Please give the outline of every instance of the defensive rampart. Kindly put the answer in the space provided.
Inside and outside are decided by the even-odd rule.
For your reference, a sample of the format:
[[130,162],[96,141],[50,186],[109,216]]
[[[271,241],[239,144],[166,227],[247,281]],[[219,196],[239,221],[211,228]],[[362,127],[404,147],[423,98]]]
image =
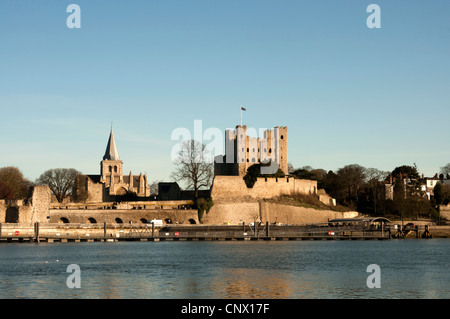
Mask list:
[[37,222],[46,222],[49,212],[49,208],[51,197],[50,189],[45,186],[34,186],[31,190],[31,196],[26,200],[5,201],[5,200],[0,201],[0,223],[14,223],[31,224]]
[[222,224],[226,223],[235,224],[259,222],[263,223],[268,222],[271,224],[275,223],[299,225],[303,225],[317,223],[322,223],[335,218],[352,218],[358,216],[358,212],[338,212],[330,210],[321,210],[297,206],[293,206],[275,203],[271,203],[263,201],[256,201],[252,202],[228,203],[218,203],[214,205],[202,220],[202,224]]
[[50,223],[109,223],[132,224],[138,224],[147,223],[152,220],[155,219],[161,220],[166,223],[179,224],[197,224],[199,223],[197,210],[191,209],[139,209],[135,210],[123,209],[111,209],[107,210],[87,209],[50,209]]
[[149,201],[118,203],[51,203],[51,196],[50,189],[46,186],[35,186],[31,191],[31,196],[25,200],[8,201],[0,200],[0,223],[32,224],[37,222],[42,223],[113,223],[134,224],[145,223],[154,219],[161,219],[164,223],[183,224],[199,224],[197,209],[191,209],[194,202],[190,200],[170,201]]
[[281,178],[270,178],[258,177],[257,180],[252,188],[247,187],[242,177],[238,176],[215,176],[212,188],[211,196],[215,202],[240,200],[245,199],[254,199],[258,200],[266,198],[271,198],[283,195],[290,195],[294,193],[299,193],[309,195],[317,194],[317,181],[291,178],[287,177]]

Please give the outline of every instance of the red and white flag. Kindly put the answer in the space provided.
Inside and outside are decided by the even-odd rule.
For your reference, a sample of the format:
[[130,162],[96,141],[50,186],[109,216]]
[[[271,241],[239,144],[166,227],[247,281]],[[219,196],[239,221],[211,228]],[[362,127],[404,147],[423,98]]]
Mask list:
[[241,110],[246,111],[246,109],[245,108],[241,106]]

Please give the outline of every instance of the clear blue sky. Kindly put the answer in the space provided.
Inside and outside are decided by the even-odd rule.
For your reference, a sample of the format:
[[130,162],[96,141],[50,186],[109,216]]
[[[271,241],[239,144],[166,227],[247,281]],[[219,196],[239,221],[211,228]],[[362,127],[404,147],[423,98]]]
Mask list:
[[[246,107],[244,123],[253,128],[288,126],[289,161],[296,167],[308,166],[332,170],[354,163],[389,171],[400,165],[416,165],[428,177],[450,162],[450,0],[423,1],[247,0],[70,1],[56,0],[1,0],[0,6],[0,166],[18,166],[27,178],[33,180],[48,168],[73,167],[87,174],[98,174],[112,121],[118,150],[126,172],[146,172],[150,180],[168,180],[173,167],[170,156],[172,147],[171,133],[177,126],[193,130],[194,120],[202,120],[204,129],[214,127],[223,131],[240,123],[240,104]],[[70,29],[66,27],[67,5],[77,3],[81,9],[81,29]],[[368,29],[366,7],[373,2],[381,7],[381,29]]]

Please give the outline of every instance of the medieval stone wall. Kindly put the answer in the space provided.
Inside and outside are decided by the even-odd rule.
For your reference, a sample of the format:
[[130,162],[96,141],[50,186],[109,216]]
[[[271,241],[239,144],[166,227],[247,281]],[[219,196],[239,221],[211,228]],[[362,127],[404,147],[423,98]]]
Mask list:
[[51,197],[50,189],[46,186],[34,186],[32,189],[30,198],[27,200],[16,200],[7,202],[3,200],[0,203],[0,223],[14,223],[31,224],[37,222],[48,222],[47,217],[49,213],[49,208]]
[[441,217],[445,218],[449,220],[450,220],[450,204],[446,206],[442,205],[440,207],[440,211]]
[[238,176],[215,176],[211,194],[214,202],[227,201],[231,201],[249,198],[256,199],[273,198],[284,194],[289,195],[297,192],[299,193],[308,195],[317,194],[317,181],[297,179],[293,178],[266,178],[262,177],[258,178],[252,189],[248,188],[245,183],[242,177]]
[[309,208],[272,203],[261,201],[254,201],[252,202],[246,202],[224,203],[215,204],[206,215],[202,219],[202,224],[222,224],[226,223],[235,224],[240,224],[243,222],[247,224],[257,221],[263,222],[299,225],[303,225],[317,223],[324,223],[331,219],[340,218],[352,218],[358,216],[358,212],[338,212],[330,210],[318,210]]
[[0,200],[0,223],[3,222],[5,222],[6,216],[7,205],[5,200]]
[[140,209],[138,210],[122,209],[98,210],[92,209],[50,209],[50,223],[62,223],[66,222],[73,223],[117,223],[119,222],[125,224],[138,224],[145,223],[156,218],[163,221],[170,220],[171,223],[186,224],[199,223],[197,210],[189,209],[184,210],[178,209]]

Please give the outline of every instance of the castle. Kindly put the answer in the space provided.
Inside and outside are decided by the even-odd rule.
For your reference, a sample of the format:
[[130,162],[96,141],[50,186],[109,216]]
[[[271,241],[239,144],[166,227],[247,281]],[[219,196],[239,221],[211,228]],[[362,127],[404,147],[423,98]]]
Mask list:
[[271,130],[265,130],[263,138],[251,137],[247,135],[247,125],[238,125],[235,130],[225,130],[225,155],[215,157],[214,171],[215,175],[243,176],[247,173],[247,169],[254,164],[268,163],[275,164],[269,166],[273,169],[266,174],[276,173],[279,167],[286,175],[288,174],[287,145],[287,127],[276,127]]
[[120,196],[133,193],[138,197],[146,197],[150,196],[150,188],[148,184],[147,174],[132,175],[131,170],[128,175],[123,175],[123,161],[120,159],[114,138],[112,127],[110,134],[105,153],[103,159],[100,163],[100,175],[81,175],[78,186],[77,193],[86,192],[88,196],[87,202],[108,202],[115,201]]

